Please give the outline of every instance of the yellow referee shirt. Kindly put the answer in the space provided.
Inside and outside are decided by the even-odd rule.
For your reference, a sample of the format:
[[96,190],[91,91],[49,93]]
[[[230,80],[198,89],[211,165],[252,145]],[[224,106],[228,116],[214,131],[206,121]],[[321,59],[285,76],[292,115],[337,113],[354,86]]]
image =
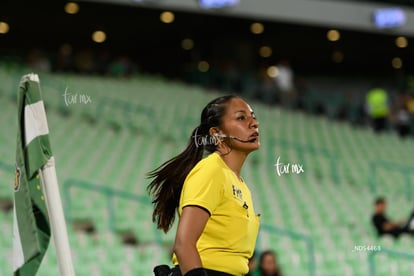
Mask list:
[[[179,210],[180,216],[184,207],[190,205],[194,205],[202,207],[210,212],[210,217],[197,243],[197,248],[204,268],[211,269],[228,273],[232,275],[243,275],[248,273],[248,260],[253,254],[259,227],[259,218],[254,211],[250,190],[244,182],[239,180],[235,173],[231,170],[217,153],[213,153],[203,159],[191,170],[184,183],[180,199]],[[176,266],[178,262],[175,255],[173,257],[173,262]]]

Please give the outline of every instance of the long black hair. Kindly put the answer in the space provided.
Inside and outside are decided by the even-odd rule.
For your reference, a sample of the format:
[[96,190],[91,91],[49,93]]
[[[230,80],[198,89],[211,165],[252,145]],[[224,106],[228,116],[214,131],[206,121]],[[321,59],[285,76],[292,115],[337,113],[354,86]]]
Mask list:
[[193,168],[203,157],[204,150],[210,153],[215,151],[217,146],[214,138],[210,136],[209,132],[211,127],[220,127],[222,123],[222,118],[226,111],[226,104],[232,99],[238,97],[233,95],[228,95],[217,98],[208,103],[202,111],[201,116],[200,125],[193,130],[187,146],[185,150],[175,157],[167,161],[154,170],[148,173],[148,178],[154,178],[148,186],[147,190],[153,199],[154,210],[152,216],[152,220],[157,223],[157,228],[167,232],[174,223],[176,211],[178,207],[183,184],[188,174]]

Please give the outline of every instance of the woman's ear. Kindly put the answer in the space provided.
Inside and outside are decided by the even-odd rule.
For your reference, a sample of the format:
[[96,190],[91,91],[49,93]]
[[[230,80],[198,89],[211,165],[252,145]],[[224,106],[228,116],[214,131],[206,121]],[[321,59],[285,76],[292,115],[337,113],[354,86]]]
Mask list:
[[221,135],[223,134],[220,133],[218,128],[210,128],[209,130],[209,134],[212,138],[214,142],[215,146],[217,146],[221,144],[222,140],[223,137]]
[[218,128],[214,127],[213,127],[209,129],[209,132],[210,136],[219,138],[219,136],[220,132]]

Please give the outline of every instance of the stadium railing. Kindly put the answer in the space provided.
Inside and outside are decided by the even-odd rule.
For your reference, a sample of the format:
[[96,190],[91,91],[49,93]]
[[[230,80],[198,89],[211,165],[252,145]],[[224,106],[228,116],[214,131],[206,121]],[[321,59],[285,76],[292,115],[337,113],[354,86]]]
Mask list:
[[[116,225],[117,211],[119,211],[115,207],[113,202],[115,198],[119,198],[123,200],[133,201],[137,203],[142,206],[143,205],[148,206],[152,204],[149,197],[138,195],[133,194],[129,192],[108,187],[100,185],[86,181],[77,179],[68,179],[63,183],[62,188],[62,195],[64,208],[66,212],[66,219],[70,224],[75,218],[72,214],[72,204],[73,200],[71,195],[70,190],[75,188],[87,190],[104,195],[105,199],[106,206],[106,210],[108,215],[107,222],[107,226],[108,230],[115,232],[118,230]],[[153,225],[153,233],[156,240],[153,242],[162,243],[161,234],[155,228],[155,224],[151,224]],[[120,212],[124,212],[126,210],[119,210]]]
[[369,176],[369,180],[370,189],[373,195],[376,195],[377,191],[377,170],[381,169],[387,171],[395,171],[401,173],[404,179],[405,187],[405,194],[408,201],[412,200],[412,193],[410,176],[414,174],[414,168],[412,167],[394,163],[385,161],[374,161],[370,163],[371,173]]
[[414,252],[410,253],[411,252],[404,252],[396,251],[391,249],[385,248],[381,247],[383,248],[379,248],[379,250],[373,250],[369,251],[368,255],[369,271],[369,275],[372,276],[376,276],[377,272],[375,258],[378,254],[384,254],[394,258],[406,259],[414,261]]
[[[271,225],[267,225],[265,224],[260,226],[260,231],[265,231],[270,233],[279,235],[286,236],[291,239],[303,241],[306,245],[306,249],[308,257],[308,266],[309,276],[316,276],[315,255],[314,243],[313,241],[310,237],[304,234],[288,229],[281,228]],[[259,244],[260,235],[259,235],[257,244]]]

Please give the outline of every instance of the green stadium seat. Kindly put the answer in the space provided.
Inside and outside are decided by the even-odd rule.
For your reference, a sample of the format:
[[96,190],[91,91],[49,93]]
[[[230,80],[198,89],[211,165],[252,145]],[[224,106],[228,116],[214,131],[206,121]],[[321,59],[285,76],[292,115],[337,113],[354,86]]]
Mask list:
[[[316,253],[316,275],[368,275],[367,255],[352,253],[353,245],[378,244],[405,252],[412,252],[413,242],[407,239],[397,241],[377,240],[370,224],[373,201],[378,194],[387,195],[390,217],[405,217],[412,203],[406,199],[404,176],[397,172],[379,168],[376,172],[371,171],[373,162],[384,160],[401,165],[410,164],[414,151],[412,139],[402,143],[394,133],[385,133],[379,138],[368,129],[358,128],[324,118],[268,106],[251,100],[260,122],[262,148],[249,158],[242,173],[251,188],[257,213],[261,213],[261,222],[307,234],[313,240]],[[143,196],[147,196],[146,187],[150,181],[145,174],[185,148],[191,132],[199,123],[199,113],[204,105],[219,94],[149,76],[137,76],[129,80],[121,80],[89,76],[43,74],[42,80],[53,152],[55,156],[59,183],[62,188],[68,179],[77,179]],[[176,224],[166,236],[151,223],[151,205],[114,199],[115,221],[110,222],[105,195],[80,187],[73,187],[69,190],[72,207],[66,211],[72,219],[93,221],[97,231],[94,237],[69,230],[77,275],[111,275],[118,273],[125,275],[151,275],[152,267],[161,262],[170,263],[169,251],[173,242]],[[16,120],[16,103],[10,100],[15,94],[21,71],[13,71],[0,67],[0,109],[2,113],[0,127],[11,131],[0,132],[0,155],[7,168],[0,171],[0,195],[11,198],[14,173],[15,133],[10,127]],[[268,232],[260,232],[257,250],[276,249],[286,275],[308,275],[307,250],[300,241]],[[410,261],[378,256],[377,265],[378,275],[411,275],[414,269]],[[12,224],[11,215],[0,216],[2,235],[0,242],[10,248],[0,252],[0,275],[11,275],[9,266],[11,245],[9,237]],[[285,162],[304,164],[305,172],[299,175],[277,175],[274,165],[278,156]],[[130,230],[138,237],[139,247],[126,249],[116,233],[108,234],[111,225],[115,225],[116,230]],[[62,95],[66,88],[74,92],[89,94],[93,102],[89,104],[65,105]],[[56,262],[51,249],[41,270],[58,274]],[[309,109],[315,109],[318,93],[310,93],[305,100]],[[372,193],[368,183],[375,173],[377,177],[377,194]],[[340,94],[332,103],[336,105],[343,101]],[[100,105],[105,105],[101,116],[97,116]]]

